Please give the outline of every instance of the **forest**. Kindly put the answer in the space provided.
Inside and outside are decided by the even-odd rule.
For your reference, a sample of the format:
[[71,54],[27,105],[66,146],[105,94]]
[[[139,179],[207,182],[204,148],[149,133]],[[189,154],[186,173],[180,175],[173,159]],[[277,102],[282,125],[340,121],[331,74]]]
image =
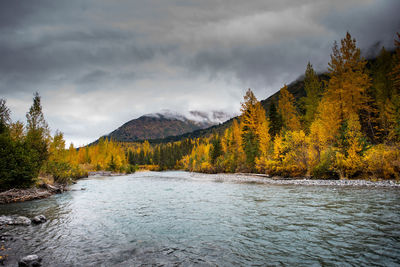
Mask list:
[[173,142],[154,144],[148,142],[124,143],[104,138],[93,144],[76,149],[72,144],[66,149],[63,134],[57,131],[53,137],[43,116],[39,93],[34,94],[33,103],[26,116],[28,122],[11,122],[9,110],[4,99],[0,99],[0,190],[15,187],[28,187],[45,179],[52,179],[57,182],[67,183],[76,178],[86,176],[89,170],[107,170],[123,173],[132,173],[138,169],[159,170],[184,169],[190,171],[211,173],[230,172],[264,173],[272,176],[305,177],[320,179],[399,179],[400,167],[400,33],[395,41],[396,51],[388,51],[383,48],[375,59],[368,61],[363,58],[354,38],[348,32],[343,40],[333,45],[326,80],[321,80],[310,62],[306,65],[304,80],[305,96],[297,101],[284,84],[280,91],[278,100],[265,110],[249,88],[241,104],[241,113],[223,133],[215,133],[198,138],[188,138]]

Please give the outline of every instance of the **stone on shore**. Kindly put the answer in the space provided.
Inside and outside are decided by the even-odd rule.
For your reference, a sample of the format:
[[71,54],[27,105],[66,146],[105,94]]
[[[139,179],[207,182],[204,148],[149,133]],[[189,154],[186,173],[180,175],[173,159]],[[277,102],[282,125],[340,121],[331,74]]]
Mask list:
[[44,187],[51,192],[58,193],[56,194],[63,193],[63,191],[64,191],[62,186],[55,186],[48,184],[44,184]]
[[41,266],[41,262],[42,260],[39,256],[35,255],[29,255],[24,257],[19,261],[18,266],[21,267],[37,267]]
[[33,223],[35,224],[39,224],[43,223],[47,221],[47,218],[43,215],[37,215],[39,216],[35,216],[32,220]]
[[20,202],[38,199],[46,198],[54,194],[62,193],[67,190],[65,186],[60,184],[53,185],[45,184],[41,184],[38,188],[18,189],[14,188],[4,192],[0,192],[0,204],[3,204],[16,202]]
[[17,202],[21,202],[30,200],[46,198],[52,195],[53,193],[46,189],[35,188],[32,188],[28,189],[13,189],[3,192],[0,193],[0,204],[10,203]]

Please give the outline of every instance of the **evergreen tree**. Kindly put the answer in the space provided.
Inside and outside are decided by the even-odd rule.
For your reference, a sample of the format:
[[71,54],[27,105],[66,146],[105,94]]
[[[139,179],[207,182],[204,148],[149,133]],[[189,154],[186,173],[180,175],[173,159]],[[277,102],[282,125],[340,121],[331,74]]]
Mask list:
[[0,134],[4,133],[8,128],[9,127],[10,119],[10,111],[8,107],[6,105],[6,100],[4,99],[0,99]]
[[217,134],[213,139],[212,142],[212,147],[210,151],[211,164],[215,164],[218,157],[222,155],[222,147],[221,140]]
[[336,169],[339,174],[339,178],[351,178],[355,175],[361,173],[363,167],[362,156],[362,152],[365,148],[365,140],[361,132],[361,126],[357,114],[351,114],[350,117],[342,126],[341,134],[338,139],[338,143],[339,151],[336,155]]
[[318,106],[322,93],[322,84],[320,81],[318,76],[315,72],[310,62],[309,62],[306,69],[304,83],[304,88],[307,96],[303,98],[302,101],[304,105],[305,111],[304,119],[305,127],[308,130],[312,122],[315,118]]
[[42,113],[41,99],[38,93],[36,92],[33,99],[33,103],[29,111],[26,115],[27,121],[27,141],[31,148],[35,150],[39,156],[38,160],[40,165],[48,158],[49,131],[48,126],[44,118],[43,111]]
[[[249,170],[254,170],[255,164],[255,159],[259,156],[261,151],[260,149],[261,133],[265,138],[267,134],[269,142],[269,124],[266,118],[265,111],[261,104],[249,88],[244,98],[241,109],[242,113],[240,117],[242,129],[242,139],[243,149],[245,153],[247,166]],[[265,140],[263,140],[263,144],[265,147]]]
[[111,157],[110,161],[108,165],[108,170],[115,172],[117,168],[117,167],[116,163],[114,159],[114,155],[111,155]]
[[34,183],[38,175],[39,169],[41,165],[38,164],[38,154],[28,146],[24,139],[20,138],[15,139],[11,136],[10,125],[11,127],[10,110],[6,105],[6,101],[4,99],[0,99],[0,190],[6,190],[15,187],[29,187]]
[[272,101],[269,107],[268,117],[270,124],[269,135],[273,138],[278,134],[279,134],[282,128],[282,119],[280,115],[277,111],[276,106],[274,101]]
[[389,134],[392,123],[391,121],[394,115],[393,112],[393,90],[394,88],[392,79],[388,73],[391,73],[393,64],[392,60],[392,56],[390,52],[386,51],[383,46],[376,60],[371,67],[372,85],[369,91],[369,94],[373,100],[370,104],[375,110],[372,123],[375,131],[375,137],[379,139],[380,141],[388,139]]
[[392,72],[390,74],[393,85],[393,90],[391,95],[391,99],[388,102],[386,106],[386,112],[388,119],[389,123],[388,128],[388,138],[390,141],[399,142],[400,140],[400,33],[397,33],[397,40],[395,39],[396,52],[394,56]]
[[395,38],[394,42],[396,47],[396,52],[394,56],[394,64],[393,69],[391,73],[392,81],[394,86],[395,92],[393,92],[397,95],[400,95],[400,33],[397,33],[397,41]]

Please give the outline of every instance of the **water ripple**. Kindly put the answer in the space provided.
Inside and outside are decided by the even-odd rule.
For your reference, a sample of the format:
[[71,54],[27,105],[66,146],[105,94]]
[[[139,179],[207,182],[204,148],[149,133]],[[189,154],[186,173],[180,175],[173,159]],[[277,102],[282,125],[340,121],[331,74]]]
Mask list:
[[215,176],[182,172],[169,172],[159,173],[150,172],[118,177],[83,179],[74,188],[86,187],[85,191],[73,191],[42,200],[0,206],[0,215],[16,214],[31,217],[43,213],[49,220],[42,225],[25,227],[8,227],[1,230],[2,234],[10,234],[15,240],[8,240],[6,244],[11,249],[8,263],[15,265],[18,258],[24,255],[36,253],[42,256],[45,265],[52,266],[264,266],[323,266],[327,265],[342,266],[374,265],[381,266],[400,265],[400,195],[397,189],[381,188],[283,186],[259,184],[227,183],[227,174],[220,180]]

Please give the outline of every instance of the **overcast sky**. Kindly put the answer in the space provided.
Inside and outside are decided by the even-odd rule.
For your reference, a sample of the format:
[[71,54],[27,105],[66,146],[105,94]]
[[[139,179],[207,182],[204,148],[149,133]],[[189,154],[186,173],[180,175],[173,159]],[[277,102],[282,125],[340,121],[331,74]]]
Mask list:
[[192,110],[208,111],[222,110],[231,114],[238,113],[243,94],[247,88],[252,88],[260,100],[274,93],[285,83],[290,83],[304,73],[306,64],[309,60],[319,72],[326,70],[333,42],[344,37],[347,30],[356,38],[365,55],[373,53],[379,46],[392,47],[396,31],[400,31],[400,0],[259,0],[177,0],[173,1],[157,0],[106,1],[102,0],[82,1],[71,0],[65,1],[43,0],[28,1],[4,0],[0,2],[0,97],[4,97],[12,111],[12,119],[25,121],[25,115],[32,102],[33,92],[38,91],[41,95],[45,116],[52,130],[60,129],[64,134],[67,141],[79,145],[86,144],[111,131],[127,121],[145,114],[167,109],[185,114]]

